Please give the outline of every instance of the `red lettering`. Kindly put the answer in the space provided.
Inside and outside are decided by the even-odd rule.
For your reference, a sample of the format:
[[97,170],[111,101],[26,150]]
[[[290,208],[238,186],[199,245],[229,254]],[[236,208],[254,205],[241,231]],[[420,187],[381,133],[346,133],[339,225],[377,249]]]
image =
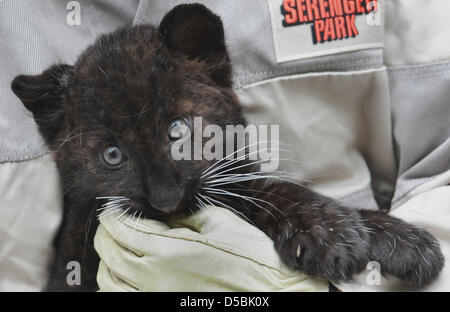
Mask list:
[[329,19],[326,19],[324,32],[323,39],[325,41],[331,40],[335,40],[336,38],[335,30],[333,20],[332,18],[327,18]]
[[355,4],[354,0],[343,0],[343,6],[345,14],[354,14],[355,12]]
[[366,4],[366,8],[367,12],[379,11],[378,10],[378,1],[376,0],[370,0],[370,1],[368,0]]
[[286,13],[284,17],[287,24],[294,24],[298,22],[297,11],[295,8],[295,0],[284,0],[283,3],[283,8]]
[[300,22],[303,23],[308,21],[306,16],[304,15],[305,9],[305,5],[303,3],[306,1],[304,0],[297,0],[297,8],[299,19]]
[[306,0],[306,9],[308,16],[309,21],[313,21],[315,19],[320,19],[320,14],[319,9],[317,5],[317,0]]
[[341,0],[329,0],[329,9],[331,17],[337,16],[341,16],[343,15],[343,11],[342,4]]
[[356,0],[356,11],[359,13],[365,13],[365,9],[363,4],[362,3],[366,0]]
[[347,27],[348,36],[354,37],[355,36],[359,34],[355,24],[355,21],[356,15],[349,15],[345,16]]
[[316,42],[323,42],[322,36],[321,35],[325,28],[325,24],[323,20],[318,20],[314,22],[315,28]]
[[329,14],[326,9],[328,6],[328,2],[325,2],[325,0],[319,0],[319,2],[320,14],[322,19],[330,17],[329,16]]
[[338,40],[344,37],[347,37],[347,33],[345,25],[345,21],[344,17],[340,16],[342,17],[336,17],[335,20],[335,28]]
[[282,10],[284,15],[283,26],[307,23],[311,23],[310,27],[313,35],[313,40],[314,44],[340,39],[357,36],[359,33],[356,23],[356,15],[368,13],[379,10],[379,0],[283,0],[282,5]]

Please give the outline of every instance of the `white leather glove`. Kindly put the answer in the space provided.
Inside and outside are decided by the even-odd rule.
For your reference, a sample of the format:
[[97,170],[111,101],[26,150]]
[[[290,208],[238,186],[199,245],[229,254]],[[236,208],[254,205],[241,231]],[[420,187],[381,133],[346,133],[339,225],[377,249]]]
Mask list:
[[173,220],[167,224],[153,220],[133,220],[130,216],[117,219],[120,213],[109,215],[102,218],[95,239],[95,247],[101,259],[97,279],[100,291],[328,291],[328,281],[312,279],[300,272],[291,270],[282,264],[274,248],[273,243],[263,232],[243,220],[228,210],[211,206],[193,216],[182,220]]

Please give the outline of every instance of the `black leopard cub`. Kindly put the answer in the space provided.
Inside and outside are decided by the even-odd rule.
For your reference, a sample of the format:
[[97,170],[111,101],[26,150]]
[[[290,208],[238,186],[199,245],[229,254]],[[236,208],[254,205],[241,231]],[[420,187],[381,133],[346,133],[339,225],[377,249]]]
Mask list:
[[[442,269],[444,261],[438,242],[427,232],[382,212],[349,209],[296,183],[279,179],[242,178],[261,176],[258,163],[245,158],[238,160],[175,160],[171,155],[171,146],[186,134],[173,135],[170,130],[177,126],[193,130],[193,117],[203,117],[203,125],[246,125],[239,102],[232,89],[230,60],[225,44],[223,27],[220,18],[200,4],[179,5],[165,16],[159,26],[145,25],[124,28],[102,36],[82,54],[74,65],[54,65],[39,75],[31,76],[19,75],[12,83],[12,89],[31,113],[56,160],[64,190],[64,218],[55,242],[56,253],[47,290],[54,291],[92,291],[97,289],[96,278],[99,259],[93,247],[93,239],[98,222],[97,211],[106,201],[97,199],[104,197],[122,199],[129,213],[138,213],[145,217],[163,220],[176,214],[190,214],[203,205],[216,204],[231,209],[266,233],[273,241],[282,260],[289,266],[313,276],[335,281],[348,280],[355,274],[364,270],[368,261],[378,261],[384,274],[393,275],[414,286],[423,286],[434,280]],[[71,261],[79,261],[82,265],[82,282],[80,286],[69,286],[66,282],[66,264]],[[217,177],[235,176],[234,182],[215,185],[217,191],[211,192],[206,183],[211,172]]]

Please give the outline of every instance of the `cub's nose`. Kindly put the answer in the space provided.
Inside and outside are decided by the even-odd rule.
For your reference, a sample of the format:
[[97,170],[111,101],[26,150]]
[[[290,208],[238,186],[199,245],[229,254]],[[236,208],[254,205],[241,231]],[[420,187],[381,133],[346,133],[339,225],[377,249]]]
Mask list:
[[176,191],[172,191],[165,194],[167,196],[158,196],[157,198],[151,199],[150,200],[150,204],[153,208],[165,213],[169,214],[175,212],[184,196],[184,190],[178,190]]

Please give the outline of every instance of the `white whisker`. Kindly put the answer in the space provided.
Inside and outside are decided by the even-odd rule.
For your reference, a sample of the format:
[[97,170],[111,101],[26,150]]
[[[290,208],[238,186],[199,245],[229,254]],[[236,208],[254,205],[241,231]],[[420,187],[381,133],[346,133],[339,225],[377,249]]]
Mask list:
[[268,209],[254,202],[258,201],[266,203],[272,206],[272,207],[283,215],[284,215],[284,213],[272,204],[266,201],[252,197],[241,195],[234,193],[226,191],[221,190],[219,191],[207,191],[209,194],[226,195],[237,197],[250,202],[259,208],[263,210],[272,216],[278,223],[278,220],[276,216]]
[[123,212],[115,219],[120,220],[120,218],[128,212],[131,208],[132,207],[129,207],[123,211]]
[[230,179],[229,181],[220,183],[215,183],[210,185],[208,185],[212,187],[224,185],[233,184],[241,182],[248,181],[263,179],[271,179],[284,181],[292,183],[301,186],[303,185],[299,183],[298,182],[288,178],[287,177],[270,175],[261,176],[257,175],[252,177],[247,178]]
[[117,199],[130,200],[126,197],[122,196],[103,196],[101,197],[97,197],[95,198],[99,200],[104,199]]
[[213,192],[221,193],[225,195],[229,194],[231,196],[239,197],[243,199],[250,199],[262,202],[267,204],[271,206],[280,213],[284,215],[284,213],[271,203],[267,201],[257,198],[249,196],[239,194],[225,190],[212,188],[203,188],[203,189],[208,191]]
[[[208,179],[211,179],[221,175],[222,174],[241,168],[242,168],[254,165],[261,163],[267,162],[267,160],[260,160],[256,161],[252,161],[239,166],[233,167],[220,172],[208,177]],[[298,162],[297,160],[289,159],[285,159],[281,158],[283,159],[277,159],[280,160],[285,161],[289,161]],[[268,171],[264,173],[271,173],[273,172]]]
[[100,207],[102,208],[97,209],[97,211],[99,211],[115,208],[120,208],[126,205],[124,204],[117,204],[113,205],[109,205]]
[[113,209],[112,211],[108,211],[108,212],[100,214],[98,217],[98,219],[101,219],[107,216],[114,214],[114,213],[123,210],[120,208],[116,208],[118,209]]
[[[252,221],[246,216],[242,213],[233,208],[226,204],[218,200],[212,198],[208,196],[199,194],[199,196],[200,196],[212,206],[216,206],[219,205],[220,207],[224,207],[229,209],[233,212],[239,215],[245,219],[247,221],[253,225],[255,225],[253,221]],[[211,201],[215,202],[217,204],[213,204]]]
[[[287,152],[291,152],[292,151],[276,148],[278,149],[265,149],[254,151],[250,153],[243,155],[240,156],[235,159],[229,160],[225,158],[223,158],[219,161],[221,161],[225,160],[225,162],[220,165],[213,170],[208,172],[207,174],[202,174],[200,178],[203,178],[219,170],[230,166],[248,157],[249,158],[254,154],[269,150],[283,151]],[[217,164],[217,163],[218,162],[214,163]],[[266,161],[268,160],[263,160]]]
[[[248,148],[257,144],[264,143],[272,143],[275,141],[262,141],[260,142],[256,142],[245,146],[228,155],[227,155],[213,164],[204,171],[202,172],[201,177],[201,178],[204,177],[207,172],[208,172],[212,173],[211,170],[218,164],[225,160],[230,161],[228,158],[244,149]],[[282,143],[278,142],[279,145],[289,146],[289,145]],[[248,156],[248,154],[246,154],[239,157],[238,158],[245,156],[244,157]],[[250,154],[252,154],[261,150],[256,150],[258,151],[254,151]],[[217,171],[217,167],[214,171],[214,172]],[[291,151],[285,150],[288,152],[290,152]]]

